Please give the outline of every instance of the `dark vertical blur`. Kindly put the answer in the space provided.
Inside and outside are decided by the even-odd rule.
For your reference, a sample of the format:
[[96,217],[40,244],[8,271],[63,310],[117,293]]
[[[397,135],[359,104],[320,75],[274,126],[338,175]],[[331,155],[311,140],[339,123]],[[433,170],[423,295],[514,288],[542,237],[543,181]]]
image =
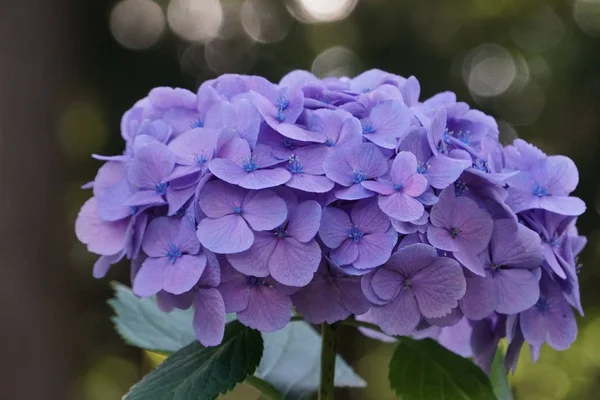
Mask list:
[[63,1],[32,0],[25,2],[4,2],[0,7],[0,180],[0,252],[1,256],[0,319],[0,376],[1,398],[64,400],[73,374],[73,324],[68,272],[67,235],[64,200],[65,183],[64,164],[56,142],[57,102],[71,66],[72,56],[69,50],[69,25],[67,3]]

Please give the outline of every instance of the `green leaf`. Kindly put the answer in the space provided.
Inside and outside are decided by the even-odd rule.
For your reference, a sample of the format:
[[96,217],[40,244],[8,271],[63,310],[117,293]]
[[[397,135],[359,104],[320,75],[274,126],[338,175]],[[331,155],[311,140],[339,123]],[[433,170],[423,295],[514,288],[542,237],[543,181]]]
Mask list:
[[155,370],[146,376],[129,391],[124,400],[213,400],[220,394],[233,389],[237,383],[242,382],[246,377],[254,372],[260,361],[263,351],[263,341],[259,332],[248,328],[235,320],[227,325],[224,338],[221,345],[214,347],[204,347],[198,342],[193,342],[169,357]]
[[430,339],[418,340],[402,337],[397,346],[390,363],[389,378],[392,389],[403,400],[441,399],[452,400],[496,400],[489,380],[483,371],[470,361],[444,348],[436,342]]
[[192,329],[193,309],[181,310],[176,309],[167,314],[157,307],[155,298],[140,298],[134,295],[130,288],[118,283],[114,283],[115,297],[108,302],[116,314],[112,319],[118,332],[128,344],[144,349],[172,353],[197,340]]
[[508,381],[507,372],[504,365],[504,359],[505,355],[502,349],[498,347],[491,367],[491,381],[493,390],[497,400],[513,400],[513,394],[510,385]]
[[[318,389],[320,377],[320,363],[321,341],[320,335],[305,322],[298,321],[290,323],[283,329],[272,333],[263,333],[265,348],[263,357],[256,373],[257,376],[270,383],[281,392],[286,400],[306,399]],[[352,370],[350,366],[338,355],[336,359],[335,385],[339,387],[366,387],[366,382]]]

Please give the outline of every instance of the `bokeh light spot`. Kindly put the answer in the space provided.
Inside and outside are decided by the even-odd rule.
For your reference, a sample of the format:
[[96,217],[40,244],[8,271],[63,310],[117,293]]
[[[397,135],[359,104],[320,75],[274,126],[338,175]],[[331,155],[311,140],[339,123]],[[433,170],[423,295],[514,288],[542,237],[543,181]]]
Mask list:
[[580,28],[586,33],[593,36],[600,36],[600,0],[576,0],[574,4],[574,18]]
[[76,100],[67,107],[58,120],[58,137],[60,145],[69,157],[78,158],[88,158],[90,153],[94,153],[100,151],[106,143],[108,139],[108,131],[106,119],[98,104],[87,100]]
[[292,24],[292,19],[280,1],[274,0],[246,0],[243,5],[241,11],[241,21],[244,28],[249,36],[256,41],[264,43],[269,43],[278,42],[284,39],[290,31]]
[[354,76],[359,72],[360,62],[355,53],[351,50],[342,46],[334,46],[320,53],[314,60],[311,67],[311,72],[320,78],[332,76],[338,77],[347,76]]
[[497,96],[505,92],[510,86],[517,74],[517,69],[514,58],[506,49],[501,46],[487,43],[479,46],[470,51],[463,63],[463,78],[472,94],[483,97],[488,97]]
[[205,42],[217,36],[223,21],[223,10],[219,0],[171,0],[168,7],[167,14],[168,23],[171,28],[177,35],[186,40],[196,42]]
[[349,16],[356,6],[358,1],[359,0],[295,0],[289,7],[291,12],[295,17],[303,22],[331,22],[344,19]]
[[111,11],[109,24],[111,33],[114,37],[123,47],[134,50],[146,49],[155,44],[160,38],[165,29],[165,19],[163,11],[158,4],[151,0],[123,0],[115,5]]

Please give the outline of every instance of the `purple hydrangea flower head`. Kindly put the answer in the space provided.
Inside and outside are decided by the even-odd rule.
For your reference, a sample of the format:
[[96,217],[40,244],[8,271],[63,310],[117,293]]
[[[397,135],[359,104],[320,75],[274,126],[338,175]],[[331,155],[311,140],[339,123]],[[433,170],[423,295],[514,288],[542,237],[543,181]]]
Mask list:
[[206,184],[200,192],[199,201],[200,208],[207,217],[198,222],[197,236],[201,244],[211,251],[222,254],[229,254],[241,252],[249,249],[255,241],[254,231],[265,231],[274,229],[282,224],[287,217],[287,208],[284,200],[271,191],[267,190],[257,191],[250,191],[219,181],[211,181]]
[[376,145],[369,143],[363,143],[358,145],[341,149],[325,159],[323,168],[327,177],[338,184],[344,187],[344,189],[336,190],[335,195],[338,199],[353,200],[357,200],[373,196],[372,192],[363,187],[361,183],[369,179],[374,179],[382,176],[386,173],[388,168],[386,159],[381,151]]
[[414,221],[420,218],[424,212],[423,204],[415,198],[423,194],[427,186],[427,179],[422,175],[417,172],[417,160],[413,153],[402,151],[396,155],[389,172],[389,179],[381,178],[376,181],[364,181],[361,185],[370,190],[379,193],[378,203],[381,210],[391,218],[404,222]]
[[332,262],[338,265],[351,265],[360,270],[368,270],[383,264],[389,259],[391,252],[397,241],[397,234],[391,226],[389,219],[379,208],[374,200],[366,199],[358,202],[352,207],[350,215],[341,209],[333,207],[327,207],[323,209],[323,216],[319,230],[319,237],[327,247],[331,249],[330,256]]
[[213,175],[226,182],[237,185],[247,189],[263,189],[278,186],[288,181],[291,177],[291,173],[283,168],[269,168],[272,164],[271,158],[268,155],[268,149],[259,144],[252,152],[248,143],[244,139],[236,138],[228,142],[221,151],[220,157],[213,160],[209,163],[209,168]]
[[534,163],[529,171],[523,171],[507,180],[509,187],[508,191],[509,195],[507,202],[516,213],[532,209],[544,209],[562,215],[577,216],[582,214],[586,208],[585,204],[580,198],[568,196],[576,187],[579,179],[577,169],[572,160],[563,156],[549,156]]
[[436,250],[431,246],[423,244],[413,244],[399,250],[380,268],[362,278],[362,286],[363,292],[372,305],[371,314],[376,322],[387,335],[404,335],[409,333],[417,327],[422,316],[428,318],[437,318],[445,316],[458,305],[458,301],[465,293],[465,279],[459,264],[453,259],[437,256]]
[[271,231],[259,232],[255,234],[254,244],[248,250],[238,253],[228,255],[228,259],[234,268],[245,274],[260,277],[270,276],[281,284],[298,287],[307,285],[312,279],[321,261],[321,250],[314,238],[317,233],[321,219],[321,207],[314,199],[289,206],[288,218],[284,223]]
[[431,224],[427,231],[427,238],[432,245],[439,249],[452,252],[458,261],[475,274],[483,276],[484,272],[483,264],[478,256],[489,244],[493,229],[493,221],[489,213],[481,208],[472,200],[463,196],[456,197],[454,187],[448,187],[441,192],[439,202],[432,207],[430,215]]
[[244,275],[238,272],[227,264],[222,264],[221,284],[218,288],[223,297],[226,311],[237,313],[237,317],[240,322],[252,328],[265,332],[271,332],[281,329],[289,322],[292,312],[292,302],[290,298],[294,291],[267,278]]
[[361,291],[360,277],[351,276],[325,262],[322,262],[312,281],[293,295],[292,300],[297,312],[304,316],[306,320],[314,324],[327,323],[331,324],[345,319],[351,315],[361,315],[369,309],[369,304]]
[[275,84],[260,76],[226,74],[203,83],[196,93],[180,88],[157,87],[127,111],[120,122],[125,151],[117,156],[93,156],[105,162],[85,189],[93,189],[93,196],[81,208],[75,226],[77,238],[99,257],[94,266],[94,277],[104,277],[112,265],[127,257],[131,262],[130,274],[135,294],[156,297],[160,310],[194,309],[193,329],[201,344],[212,347],[222,341],[227,312],[234,312],[242,323],[268,333],[286,326],[294,308],[310,323],[332,323],[349,318],[377,323],[387,335],[378,336],[393,341],[392,335],[409,335],[417,339],[431,337],[458,354],[470,357],[487,372],[499,341],[505,336],[509,343],[505,364],[514,369],[522,345],[529,342],[535,360],[544,341],[558,349],[567,348],[577,334],[572,307],[583,314],[579,288],[579,255],[587,241],[576,229],[577,217],[585,211],[585,203],[571,195],[578,183],[578,171],[569,158],[547,154],[521,139],[503,147],[495,119],[462,103],[453,92],[442,92],[420,101],[421,85],[415,77],[405,78],[379,70],[369,70],[355,77],[317,79],[310,71],[292,71]]
[[199,280],[205,268],[207,260],[205,254],[199,253],[200,245],[195,235],[194,226],[188,220],[170,217],[159,217],[151,222],[148,227],[141,246],[148,257],[142,265],[134,280],[133,287],[134,293],[140,296],[151,296],[162,290],[175,294],[181,294],[191,289]]
[[470,319],[478,320],[488,316],[494,311],[505,314],[515,314],[527,309],[536,303],[539,297],[539,288],[538,279],[532,270],[539,268],[543,261],[541,242],[539,236],[531,230],[513,220],[506,219],[494,220],[494,229],[488,251],[484,251],[480,256],[485,269],[485,276],[481,277],[471,273],[466,274],[467,286],[467,291],[464,297],[459,301],[462,312]]

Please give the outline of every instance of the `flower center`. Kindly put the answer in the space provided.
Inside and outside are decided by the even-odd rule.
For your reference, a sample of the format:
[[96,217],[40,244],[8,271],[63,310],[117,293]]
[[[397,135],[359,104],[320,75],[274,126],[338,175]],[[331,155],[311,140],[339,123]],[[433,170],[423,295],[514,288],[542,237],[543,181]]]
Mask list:
[[548,242],[551,247],[560,247],[562,243],[562,237],[555,237]]
[[194,159],[197,165],[202,166],[208,161],[208,160],[205,154],[204,153],[202,154],[195,154]]
[[545,313],[550,307],[550,306],[546,299],[542,297],[541,296],[535,306],[541,311],[539,312]]
[[473,168],[474,168],[483,172],[488,173],[490,172],[489,165],[489,164],[487,161],[477,158],[473,164]]
[[293,174],[299,174],[303,172],[303,167],[298,156],[293,155],[289,157],[288,161],[287,170],[291,172]]
[[367,176],[365,172],[360,169],[355,169],[352,171],[353,175],[353,182],[357,184],[358,184],[366,180],[367,178]]
[[265,281],[261,278],[252,276],[248,276],[247,279],[247,281],[248,285],[253,286],[259,286],[261,285],[268,286]]
[[325,145],[328,147],[334,147],[335,145],[334,141],[330,138],[326,140]]
[[132,215],[136,214],[138,210],[138,206],[130,206],[130,211],[131,215]]
[[453,239],[457,238],[459,236],[460,230],[460,229],[452,227],[449,231],[452,238]]
[[420,162],[417,167],[417,173],[421,174],[425,174],[426,173],[430,166],[430,164],[426,162]]
[[361,122],[364,134],[368,134],[375,133],[376,130],[375,129],[370,121],[366,119],[365,119],[361,121]]
[[156,184],[155,189],[156,193],[157,193],[162,196],[163,196],[166,194],[167,186],[168,188],[168,183],[158,183],[160,184]]
[[234,206],[233,213],[237,215],[241,215],[242,214],[242,210],[241,207],[237,206],[235,208]]
[[537,185],[533,188],[532,193],[533,195],[542,198],[540,197],[548,196],[549,194],[547,187],[538,185]]
[[348,237],[354,241],[357,244],[364,235],[364,233],[360,231],[358,227],[355,225],[353,225],[351,229],[348,232]]
[[459,141],[460,140],[463,144],[467,145],[470,145],[471,141],[471,135],[470,131],[467,131],[459,130],[455,135]]
[[287,232],[283,226],[281,226],[274,231],[274,234],[278,239],[282,239],[289,236],[288,235]]
[[287,149],[294,150],[297,146],[297,144],[295,140],[287,138],[284,138],[283,141],[283,146]]
[[248,160],[243,161],[242,167],[243,167],[245,171],[249,173],[254,171],[259,168],[258,167],[258,166],[254,160],[254,159],[251,158]]
[[394,185],[394,190],[398,191],[402,191],[404,189],[404,185],[400,183]]
[[182,257],[182,253],[176,245],[172,244],[170,244],[167,250],[166,255],[168,257],[171,264],[174,264],[178,258]]
[[284,122],[287,118],[286,111],[289,106],[289,102],[285,97],[285,96],[280,95],[277,100],[275,104],[275,105],[277,109],[276,119],[280,122]]
[[458,180],[454,183],[455,189],[455,196],[458,197],[464,195],[469,189],[467,185],[467,184],[460,180]]
[[203,128],[204,126],[204,121],[200,118],[191,123],[191,127],[194,128]]

